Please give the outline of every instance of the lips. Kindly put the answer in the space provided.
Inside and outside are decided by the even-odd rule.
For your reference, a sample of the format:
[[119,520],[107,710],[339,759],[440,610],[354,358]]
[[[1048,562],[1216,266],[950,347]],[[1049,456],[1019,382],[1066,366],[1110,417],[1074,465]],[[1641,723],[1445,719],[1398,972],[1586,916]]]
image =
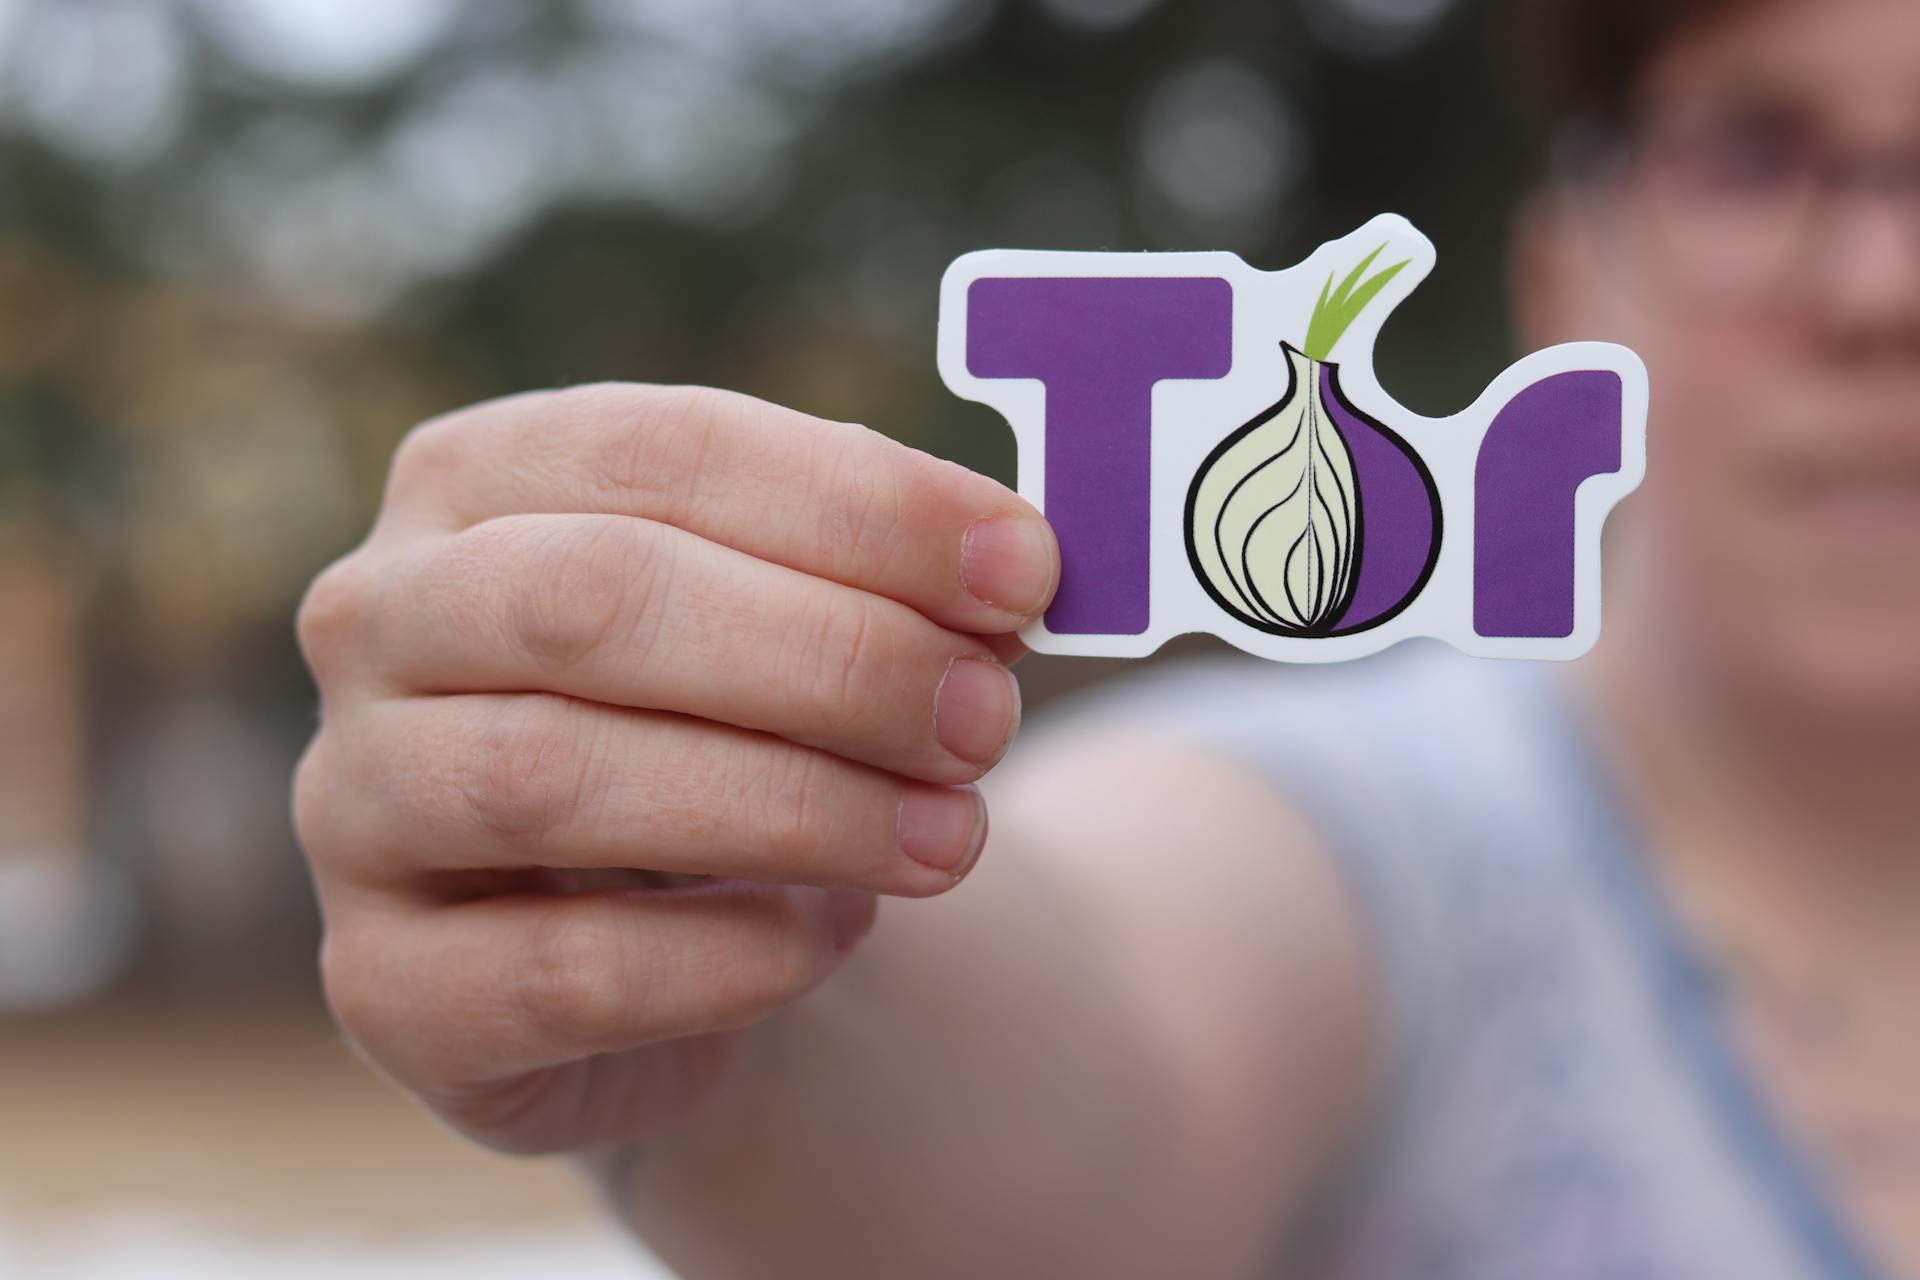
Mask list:
[[1784,495],[1803,502],[1855,496],[1895,496],[1920,494],[1920,456],[1861,455],[1847,458],[1811,458],[1798,460],[1780,471]]
[[1920,538],[1920,455],[1909,453],[1862,453],[1845,456],[1804,457],[1776,468],[1774,487],[1790,518],[1816,532],[1860,538]]

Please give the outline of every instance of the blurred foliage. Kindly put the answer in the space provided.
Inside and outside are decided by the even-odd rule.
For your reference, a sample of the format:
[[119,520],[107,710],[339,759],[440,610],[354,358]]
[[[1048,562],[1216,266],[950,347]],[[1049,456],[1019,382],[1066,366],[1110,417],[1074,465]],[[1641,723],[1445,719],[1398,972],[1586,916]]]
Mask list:
[[[82,549],[104,741],[164,698],[213,693],[268,720],[289,757],[311,724],[288,617],[307,579],[365,532],[394,443],[418,419],[496,393],[603,378],[714,383],[873,427],[1006,478],[1012,473],[1011,435],[992,413],[946,394],[933,368],[936,285],[947,261],[972,248],[1234,249],[1256,265],[1281,267],[1384,208],[1406,213],[1438,243],[1441,265],[1383,336],[1382,380],[1413,407],[1436,414],[1465,405],[1507,357],[1500,255],[1521,170],[1523,121],[1506,100],[1493,9],[1467,0],[567,0],[359,0],[0,0],[0,512],[58,532]],[[154,824],[142,809],[107,806],[106,837],[136,843]],[[132,769],[104,747],[103,790]]]
[[[388,448],[416,416],[489,394],[601,378],[712,382],[861,422],[1005,475],[1011,442],[990,416],[943,393],[930,358],[937,277],[948,259],[981,246],[1141,249],[1226,248],[1278,267],[1385,207],[1407,213],[1441,245],[1441,269],[1387,333],[1383,361],[1394,389],[1429,412],[1465,403],[1504,354],[1498,260],[1520,149],[1490,61],[1491,24],[1482,9],[1423,0],[1303,0],[1290,4],[1060,0],[1052,4],[866,0],[797,7],[761,38],[767,4],[420,4],[406,56],[300,74],[296,48],[260,53],[322,20],[282,0],[283,26],[240,17],[245,5],[16,2],[1,31],[10,68],[74,64],[13,87],[0,142],[0,479],[10,503],[36,496],[92,530],[119,564],[138,557],[130,518],[309,524],[259,604],[276,611],[324,553],[341,550],[367,515]],[[381,5],[304,6],[350,25]],[[108,123],[79,130],[61,113],[100,112]]]

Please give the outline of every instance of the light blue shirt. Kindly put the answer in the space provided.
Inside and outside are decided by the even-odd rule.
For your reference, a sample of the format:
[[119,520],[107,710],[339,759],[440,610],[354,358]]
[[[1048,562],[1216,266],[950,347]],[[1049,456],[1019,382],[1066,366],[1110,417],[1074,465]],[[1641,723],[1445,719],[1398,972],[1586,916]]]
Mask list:
[[1717,975],[1672,920],[1639,851],[1640,835],[1617,797],[1556,664],[1481,661],[1418,641],[1361,663],[1306,669],[1224,657],[1172,663],[1084,697],[1061,721],[1112,716],[1200,741],[1252,764],[1319,829],[1355,894],[1368,940],[1381,965],[1384,1068],[1352,1143],[1275,1254],[1273,1274],[1329,1280],[1864,1280],[1875,1273],[1833,1208],[1810,1161],[1763,1103],[1733,1049]]

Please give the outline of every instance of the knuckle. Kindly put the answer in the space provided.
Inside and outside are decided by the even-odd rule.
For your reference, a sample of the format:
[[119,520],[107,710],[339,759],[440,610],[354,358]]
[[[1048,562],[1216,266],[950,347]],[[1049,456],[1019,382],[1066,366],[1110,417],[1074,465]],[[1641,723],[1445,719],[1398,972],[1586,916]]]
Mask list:
[[602,384],[564,393],[580,397],[581,409],[606,421],[607,429],[600,434],[588,462],[590,480],[610,502],[631,506],[635,498],[646,497],[645,506],[670,523],[684,523],[687,505],[696,489],[692,483],[703,468],[709,445],[727,407],[728,393],[701,386],[642,386]]
[[838,451],[828,471],[832,478],[823,501],[819,505],[819,543],[829,551],[836,576],[845,576],[856,562],[874,565],[880,573],[900,548],[909,512],[913,509],[909,483],[901,466],[874,466],[869,448],[871,432],[857,435],[823,437],[823,446]]
[[324,681],[335,665],[335,659],[360,637],[370,617],[372,592],[367,581],[370,575],[362,552],[354,552],[333,562],[316,576],[304,593],[296,614],[296,634],[303,657],[317,680]]
[[534,918],[529,928],[526,959],[519,969],[521,1008],[534,1025],[567,1041],[596,1045],[621,1043],[630,1037],[640,1013],[648,1004],[652,968],[642,953],[642,938],[624,914],[619,894],[578,896],[558,902]]
[[802,610],[796,624],[796,639],[791,643],[799,651],[789,668],[798,674],[797,693],[814,709],[827,709],[832,730],[844,729],[859,721],[863,698],[884,680],[887,657],[886,631],[872,610],[857,603],[851,604],[830,593],[822,593],[810,607]]
[[411,428],[396,446],[389,470],[387,499],[390,503],[404,502],[413,495],[437,489],[449,483],[467,453],[474,421],[485,406],[472,406],[428,419]]
[[348,1035],[363,1043],[378,1022],[385,985],[374,975],[371,951],[355,933],[330,925],[323,934],[317,962],[323,995],[335,1019]]
[[565,671],[582,665],[612,639],[650,619],[670,569],[671,555],[663,539],[638,535],[650,526],[634,521],[598,520],[590,522],[543,523],[527,533],[514,560],[504,620],[520,650],[543,669]]
[[318,861],[331,844],[327,837],[329,816],[332,810],[328,797],[331,780],[323,742],[325,735],[323,731],[314,735],[297,761],[292,775],[291,802],[292,819],[296,838],[310,861]]
[[564,698],[536,694],[515,698],[480,730],[470,752],[468,767],[459,784],[460,801],[471,820],[487,833],[516,843],[533,843],[570,824],[583,809],[586,792],[586,775],[577,733]]
[[773,752],[751,784],[741,791],[741,800],[752,809],[740,824],[746,829],[757,831],[770,847],[776,851],[799,852],[821,844],[827,833],[822,829],[833,808],[826,800],[832,769],[824,754],[796,746]]
[[482,1085],[441,1086],[419,1090],[422,1099],[456,1129],[477,1143],[504,1154],[524,1156],[554,1155],[575,1149],[582,1139],[578,1133],[539,1122],[541,1110],[550,1103],[553,1074],[549,1071],[535,1071],[504,1082],[489,1082]]

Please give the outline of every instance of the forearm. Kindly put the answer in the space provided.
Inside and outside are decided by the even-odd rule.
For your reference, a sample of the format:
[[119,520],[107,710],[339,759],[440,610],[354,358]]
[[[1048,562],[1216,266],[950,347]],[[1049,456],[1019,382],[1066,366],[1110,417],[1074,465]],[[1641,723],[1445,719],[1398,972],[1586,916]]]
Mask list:
[[682,1126],[648,1144],[615,1193],[626,1218],[689,1280],[739,1276],[1252,1275],[1270,1236],[1344,1131],[1365,1072],[1368,1010],[1348,918],[1325,858],[1298,841],[1290,815],[1250,781],[1192,761],[1146,756],[1103,761],[1099,749],[1078,748],[1084,772],[1044,771],[1020,795],[996,797],[996,838],[965,886],[936,900],[885,902],[875,932],[824,986],[753,1031],[723,1090]]
[[[681,1125],[612,1164],[623,1214],[662,1256],[694,1280],[729,1276],[1064,1274],[1088,1264],[1090,1224],[1110,1214],[1146,1214],[1137,1161],[1154,1146],[1156,1066],[1146,1053],[1113,1051],[1142,1038],[1100,964],[1095,921],[1029,851],[1002,837],[963,887],[937,900],[885,902],[874,931],[845,966],[807,998],[753,1029],[723,1087]],[[1089,1044],[1110,1047],[1099,1075],[1089,1079],[1082,1053]]]

